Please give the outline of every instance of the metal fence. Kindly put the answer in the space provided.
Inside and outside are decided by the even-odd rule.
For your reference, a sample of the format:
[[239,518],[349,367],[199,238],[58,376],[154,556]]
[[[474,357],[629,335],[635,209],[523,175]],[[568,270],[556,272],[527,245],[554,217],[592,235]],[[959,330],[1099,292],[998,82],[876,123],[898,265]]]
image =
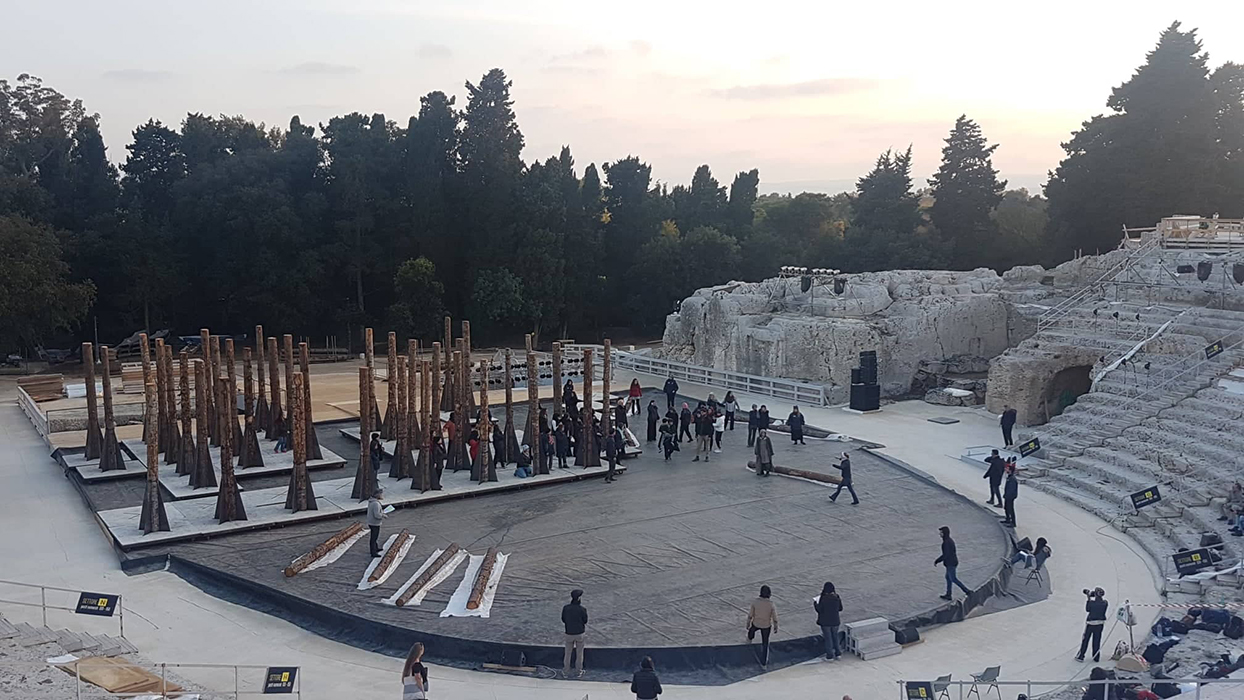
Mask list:
[[[10,587],[32,592],[36,590],[39,592],[39,602],[15,600],[5,597],[0,599],[0,603],[40,608],[42,626],[48,627],[48,611],[64,611],[77,614],[76,602],[83,592],[79,590],[4,580],[0,580],[0,590]],[[119,636],[125,638],[125,629],[124,620],[125,612],[122,596],[116,593],[116,614]],[[65,598],[64,594],[69,594],[76,605],[65,605],[57,604],[56,598]],[[49,592],[52,592],[53,603],[49,603]]]
[[1067,688],[1086,688],[1097,685],[1109,686],[1103,697],[1111,697],[1109,685],[1119,690],[1123,685],[1162,683],[1169,683],[1182,686],[1195,685],[1195,692],[1183,692],[1177,697],[1192,700],[1213,700],[1244,697],[1244,678],[1227,678],[1219,679],[1189,678],[1135,681],[1124,679],[1094,681],[1086,680],[1079,681],[993,680],[951,680],[947,677],[930,681],[898,681],[899,697],[903,700],[966,700],[969,694],[983,700],[990,696],[1005,700],[1013,700],[1022,695],[1032,699]]
[[[0,669],[11,669],[25,673],[52,666],[62,669],[73,678],[74,688],[72,696],[65,696],[60,689],[43,690],[36,686],[29,686],[22,697],[31,699],[48,698],[80,700],[165,697],[173,698],[191,695],[205,698],[237,700],[276,693],[301,699],[302,674],[300,666],[279,667],[289,674],[290,689],[277,691],[266,689],[269,684],[269,672],[276,668],[254,665],[231,665],[221,664],[117,662],[111,659],[86,658],[65,663],[50,663],[11,661],[0,661]],[[112,692],[90,682],[92,666],[114,671],[128,668],[158,677],[158,687],[147,687],[137,692]]]

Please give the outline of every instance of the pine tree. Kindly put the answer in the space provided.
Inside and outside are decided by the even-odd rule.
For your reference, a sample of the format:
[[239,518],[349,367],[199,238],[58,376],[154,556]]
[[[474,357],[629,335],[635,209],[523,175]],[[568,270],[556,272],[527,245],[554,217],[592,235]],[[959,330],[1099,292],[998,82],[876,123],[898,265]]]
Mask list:
[[998,145],[988,145],[979,125],[963,115],[957,119],[942,151],[942,164],[929,183],[933,189],[934,203],[930,210],[931,221],[950,245],[952,267],[963,269],[997,265],[999,254],[996,227],[990,217],[991,211],[1001,202],[1007,181],[999,181],[990,158]]

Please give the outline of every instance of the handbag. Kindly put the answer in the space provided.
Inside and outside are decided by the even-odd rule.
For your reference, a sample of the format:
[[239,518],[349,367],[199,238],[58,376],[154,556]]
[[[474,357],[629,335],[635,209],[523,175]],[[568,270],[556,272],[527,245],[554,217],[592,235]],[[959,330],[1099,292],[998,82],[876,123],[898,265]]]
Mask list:
[[421,680],[421,676],[414,676],[403,678],[403,691],[402,700],[427,700],[427,696],[422,687]]

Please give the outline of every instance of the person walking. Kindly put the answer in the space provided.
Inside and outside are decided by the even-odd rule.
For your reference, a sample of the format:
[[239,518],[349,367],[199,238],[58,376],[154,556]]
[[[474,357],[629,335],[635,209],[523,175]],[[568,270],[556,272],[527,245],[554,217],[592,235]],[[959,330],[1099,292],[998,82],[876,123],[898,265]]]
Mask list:
[[1017,464],[1013,461],[1008,461],[1006,465],[1006,480],[1003,494],[1005,517],[1002,525],[1014,528],[1017,526],[1014,507],[1014,503],[1017,497],[1019,484],[1016,473]]
[[772,472],[773,464],[773,446],[766,430],[759,431],[755,441],[754,451],[756,459],[756,475],[767,477]]
[[760,420],[758,407],[753,403],[748,415],[748,447],[753,447],[758,433]]
[[721,454],[721,441],[724,434],[726,419],[724,413],[718,412],[713,419],[713,429],[714,451]]
[[1000,507],[1002,503],[1002,496],[1000,492],[1000,488],[1004,475],[1006,462],[1000,455],[998,449],[993,449],[990,456],[986,460],[989,466],[983,477],[989,480],[990,492],[990,496],[987,503],[996,507]]
[[826,660],[833,661],[841,657],[841,653],[838,630],[841,623],[840,614],[843,609],[841,598],[837,595],[833,582],[825,582],[821,594],[814,602],[814,608],[817,613],[817,623],[823,634]]
[[1000,424],[1004,439],[1004,446],[1009,447],[1014,444],[1012,433],[1017,420],[1017,411],[1008,405],[1004,405],[1004,409],[1001,415]]
[[1086,590],[1087,598],[1085,609],[1087,614],[1086,624],[1078,654],[1075,658],[1078,661],[1084,661],[1086,652],[1091,640],[1094,662],[1100,662],[1100,650],[1102,634],[1109,606],[1104,597],[1105,590],[1099,587],[1090,592]]
[[669,461],[673,452],[677,449],[677,442],[675,438],[677,430],[676,423],[667,417],[662,423],[660,427],[660,445],[664,455],[665,461]]
[[630,690],[636,696],[636,700],[656,700],[663,691],[651,657],[645,656],[641,661],[640,669],[633,674]]
[[426,700],[428,689],[428,670],[421,662],[424,651],[424,643],[416,642],[412,647],[405,661],[402,673],[403,693],[402,700]]
[[955,542],[951,537],[949,526],[943,526],[938,529],[942,537],[941,548],[941,555],[935,560],[934,565],[942,564],[945,569],[946,593],[939,597],[946,601],[952,600],[952,584],[959,586],[966,596],[972,593],[957,577],[957,567],[959,563]]
[[658,430],[658,426],[661,416],[655,400],[650,400],[647,409],[647,442],[652,442],[657,440]]
[[853,499],[852,505],[857,505],[861,502],[853,488],[853,483],[850,458],[848,452],[841,452],[841,463],[832,466],[841,472],[841,480],[836,491],[830,498],[831,502],[835,502],[844,487],[849,491]]
[[369,500],[366,515],[366,524],[370,531],[370,554],[372,558],[380,557],[381,553],[379,539],[382,521],[388,516],[383,512],[382,499],[384,489],[377,487]]
[[640,411],[640,403],[642,395],[642,390],[638,378],[633,378],[628,390],[627,409],[628,413],[635,415],[639,415]]
[[568,469],[567,458],[570,452],[570,441],[565,422],[558,423],[558,425],[554,434],[554,443],[559,469]]
[[805,423],[804,417],[800,412],[798,406],[794,406],[786,421],[790,431],[791,443],[804,445],[803,430]]
[[666,381],[663,387],[663,391],[667,398],[667,404],[668,408],[673,409],[679,387],[678,383],[671,375]]
[[771,634],[777,633],[778,625],[778,618],[775,606],[771,600],[771,591],[769,585],[762,585],[758,597],[752,603],[749,610],[747,622],[747,636],[749,643],[753,642],[756,634],[759,630],[761,637],[761,647],[760,663],[762,668],[766,668],[768,663],[770,640]]
[[683,441],[684,434],[688,442],[694,441],[690,431],[690,427],[693,419],[693,415],[687,403],[683,403],[680,415],[680,423],[679,442]]
[[723,403],[723,407],[725,415],[725,424],[727,429],[733,431],[735,423],[735,417],[738,410],[738,403],[732,392],[728,390]]
[[576,656],[577,677],[582,677],[584,673],[584,637],[588,620],[588,612],[581,602],[583,591],[575,588],[571,593],[571,601],[563,607],[561,617],[564,626],[565,636],[565,643],[563,669],[563,677],[569,677],[572,655]]
[[696,438],[697,447],[695,461],[699,461],[702,454],[705,462],[710,461],[712,449],[713,429],[713,413],[705,407],[700,407],[695,414]]

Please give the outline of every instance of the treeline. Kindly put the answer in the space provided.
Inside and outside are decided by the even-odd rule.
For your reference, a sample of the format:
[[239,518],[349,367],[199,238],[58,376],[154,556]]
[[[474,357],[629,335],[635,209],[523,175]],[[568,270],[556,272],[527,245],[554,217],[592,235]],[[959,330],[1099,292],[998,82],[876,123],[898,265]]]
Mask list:
[[702,286],[774,275],[782,264],[860,271],[899,268],[1006,269],[1016,264],[1050,263],[1117,244],[1122,224],[1147,225],[1170,213],[1239,213],[1244,199],[1244,71],[1229,63],[1210,73],[1196,36],[1175,25],[1165,31],[1144,65],[1110,97],[1112,114],[1091,119],[1065,146],[1068,154],[1046,187],[1050,200],[1005,188],[991,162],[994,149],[975,122],[961,116],[946,139],[941,166],[925,188],[912,183],[912,150],[885,152],[850,194],[758,197],[759,171],[739,172],[726,187],[704,164],[685,186],[655,182],[649,165],[636,156],[579,168],[568,146],[555,156],[525,164],[507,76],[496,68],[466,87],[465,106],[440,91],[423,96],[419,113],[402,125],[380,114],[339,116],[315,128],[294,117],[285,130],[235,117],[189,114],[176,130],[153,120],[136,128],[119,171],[109,162],[95,115],[29,75],[0,84],[0,348],[29,347],[94,321],[104,341],[144,327],[243,332],[256,322],[315,336],[354,337],[365,324],[433,338],[444,312],[471,319],[476,336],[485,340],[531,331],[592,339],[608,329],[655,333],[678,300]]

